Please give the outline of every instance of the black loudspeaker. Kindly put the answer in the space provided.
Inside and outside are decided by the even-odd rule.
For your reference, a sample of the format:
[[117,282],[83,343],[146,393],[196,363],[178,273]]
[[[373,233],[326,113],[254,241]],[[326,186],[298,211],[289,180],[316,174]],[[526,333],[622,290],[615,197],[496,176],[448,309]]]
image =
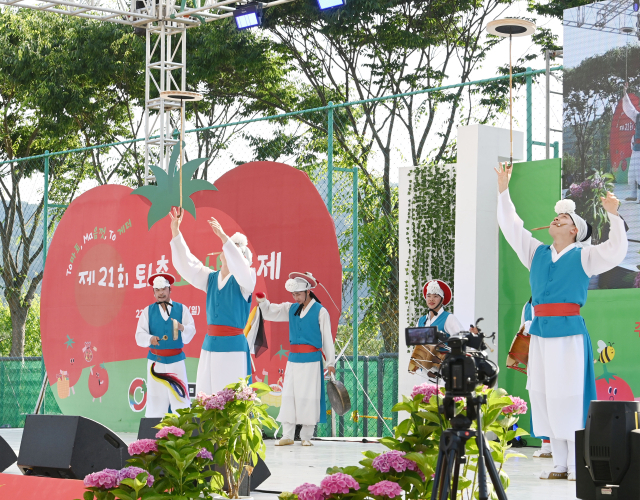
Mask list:
[[[258,456],[258,462],[254,467],[250,480],[250,485],[248,480],[245,479],[241,485],[239,494],[242,496],[249,496],[249,492],[258,488],[271,474],[265,462]],[[153,428],[161,422],[162,418],[142,418],[140,421],[137,439],[154,439],[158,429]],[[225,479],[224,489],[228,491],[228,484],[226,480],[226,475],[223,467],[215,466],[214,470],[221,473]]]
[[17,458],[14,451],[4,439],[0,436],[0,473],[5,470],[16,462]]
[[18,466],[23,474],[59,478],[84,479],[86,475],[108,468],[119,469],[127,466],[126,462],[130,457],[125,443],[114,433],[104,426],[92,420],[79,416],[49,415],[27,415],[18,457]]
[[162,421],[162,418],[147,418],[145,417],[140,420],[138,433],[137,438],[138,440],[143,439],[155,439],[156,433],[160,430],[153,428],[157,425]]
[[586,464],[584,453],[584,447],[585,429],[576,431],[575,436],[576,483],[576,498],[583,500],[596,500],[596,486],[592,479]]
[[594,401],[590,403],[585,432],[584,453],[585,461],[594,484],[620,484],[628,469],[631,457],[628,437],[631,430],[639,428],[640,402],[630,401]]

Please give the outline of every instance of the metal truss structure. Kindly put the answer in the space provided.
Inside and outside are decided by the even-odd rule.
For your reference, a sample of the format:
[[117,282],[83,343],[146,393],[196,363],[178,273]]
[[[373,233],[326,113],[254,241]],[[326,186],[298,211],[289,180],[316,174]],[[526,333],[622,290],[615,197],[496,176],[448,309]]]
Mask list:
[[604,1],[582,6],[566,11],[562,25],[613,33],[640,34],[640,23],[638,13],[633,11],[633,2],[630,0],[606,0]]
[[[232,17],[236,8],[246,4],[249,0],[132,0],[128,2],[123,0],[0,0],[0,6],[23,8],[88,19],[130,25],[138,34],[146,36],[145,101],[145,184],[154,179],[149,173],[149,164],[156,164],[167,171],[171,148],[180,142],[174,131],[174,124],[181,123],[182,101],[163,97],[169,91],[186,92],[186,30],[204,23]],[[263,8],[289,3],[295,0],[278,0],[263,4]]]

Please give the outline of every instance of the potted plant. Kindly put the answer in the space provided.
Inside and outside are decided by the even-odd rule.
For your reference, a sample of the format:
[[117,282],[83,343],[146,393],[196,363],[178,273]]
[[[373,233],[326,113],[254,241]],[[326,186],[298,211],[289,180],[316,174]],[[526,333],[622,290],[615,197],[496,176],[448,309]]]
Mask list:
[[[363,452],[365,457],[358,466],[336,467],[327,469],[327,475],[318,486],[306,482],[291,492],[285,492],[280,495],[280,500],[362,500],[366,498],[385,500],[402,496],[406,499],[419,499],[430,498],[442,431],[450,427],[450,423],[438,409],[444,399],[444,390],[433,384],[422,384],[414,387],[411,397],[404,396],[402,402],[395,405],[392,411],[406,411],[410,416],[396,426],[394,437],[382,438],[380,442],[390,449],[383,453]],[[519,398],[510,396],[502,389],[491,389],[479,386],[475,391],[487,395],[487,403],[482,405],[483,419],[483,431],[494,431],[499,441],[489,441],[492,456],[498,467],[502,484],[505,489],[509,486],[509,479],[501,465],[510,457],[523,455],[509,452],[509,440],[528,434],[523,429],[511,430],[519,415],[527,412],[526,403]],[[476,474],[477,468],[478,449],[475,440],[468,440],[466,446],[467,459],[460,473],[458,488],[461,498],[477,498],[478,487]],[[466,413],[466,398],[456,398],[456,414]]]
[[[267,414],[267,405],[263,405],[259,397],[272,391],[264,382],[248,385],[246,380],[228,386],[212,396],[201,393],[193,400],[190,408],[177,410],[177,414],[168,414],[158,425],[157,439],[141,439],[129,445],[130,466],[119,471],[108,469],[89,475],[84,480],[87,490],[84,495],[84,500],[113,500],[117,498],[125,500],[166,500],[174,498],[195,499],[212,496],[239,498],[238,489],[244,477],[252,471],[251,463],[256,463],[258,456],[264,459],[266,447],[262,438],[262,427],[276,428],[275,420]],[[214,463],[224,467],[225,476],[211,469]],[[229,484],[227,493],[223,491],[224,476]]]

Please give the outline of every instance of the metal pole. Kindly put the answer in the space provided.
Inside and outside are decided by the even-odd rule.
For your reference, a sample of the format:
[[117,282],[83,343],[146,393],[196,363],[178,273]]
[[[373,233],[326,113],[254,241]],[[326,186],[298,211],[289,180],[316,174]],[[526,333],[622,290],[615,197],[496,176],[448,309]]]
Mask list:
[[527,109],[526,115],[527,123],[527,161],[532,161],[532,117],[532,81],[531,68],[527,67],[526,71],[526,75]]
[[512,110],[512,55],[512,36],[510,33],[509,38],[509,100],[510,122],[510,159],[509,164],[511,168],[513,165],[513,132],[512,119],[513,115]]
[[48,242],[48,206],[49,177],[49,150],[46,150],[44,160],[44,223],[43,246],[43,272],[44,270],[44,266],[46,263],[47,252]]
[[545,73],[546,85],[546,93],[545,106],[546,104],[545,118],[546,122],[545,127],[545,132],[546,140],[545,138],[546,147],[545,152],[546,150],[545,158],[548,159],[550,158],[550,51],[546,49],[545,53],[546,63]]
[[[353,249],[352,264],[353,286],[353,353],[354,371],[357,377],[358,369],[358,278],[358,188],[358,172],[357,168],[353,168],[353,208],[352,212],[353,236]],[[357,390],[354,390],[354,402],[353,406],[354,410],[358,410],[358,395]],[[357,421],[353,423],[354,437],[357,432]],[[355,385],[357,388],[357,380],[355,380]]]
[[328,143],[327,147],[328,163],[328,176],[327,180],[328,184],[328,198],[327,203],[329,214],[332,215],[333,181],[333,101],[328,103],[329,108],[328,111],[328,121],[327,134]]

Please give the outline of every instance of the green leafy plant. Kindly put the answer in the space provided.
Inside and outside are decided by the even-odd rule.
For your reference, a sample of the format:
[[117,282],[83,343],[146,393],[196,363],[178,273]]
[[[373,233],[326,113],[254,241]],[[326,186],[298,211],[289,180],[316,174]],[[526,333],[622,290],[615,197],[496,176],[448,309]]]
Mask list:
[[[201,393],[193,400],[190,408],[180,409],[174,414],[169,414],[158,424],[156,438],[138,440],[129,446],[130,466],[119,471],[108,469],[89,475],[84,480],[87,490],[84,495],[84,500],[113,500],[117,498],[124,500],[141,500],[197,499],[213,495],[226,496],[237,499],[239,487],[244,477],[252,472],[251,463],[256,463],[259,456],[264,459],[266,449],[262,436],[262,427],[276,429],[276,422],[267,412],[267,405],[261,403],[260,397],[272,390],[264,383],[248,384],[245,380],[228,386],[217,394],[209,395]],[[225,476],[212,469],[214,464],[224,466],[228,489],[226,494],[223,490]]]
[[[383,453],[369,451],[363,452],[365,458],[356,466],[327,468],[327,476],[319,486],[305,484],[290,492],[280,494],[280,500],[336,499],[362,500],[366,498],[381,498],[387,491],[403,494],[405,499],[430,498],[439,449],[440,438],[444,430],[452,426],[439,407],[443,404],[444,390],[432,384],[423,384],[415,387],[410,397],[403,396],[403,401],[394,406],[393,411],[405,411],[410,415],[394,428],[395,436],[382,438],[380,442],[390,450]],[[476,393],[485,395],[487,402],[482,405],[483,418],[482,423],[484,432],[492,431],[497,437],[497,441],[488,441],[492,457],[498,467],[502,485],[506,489],[509,485],[509,479],[502,466],[508,458],[525,455],[509,452],[511,439],[528,434],[522,429],[513,430],[513,425],[517,423],[519,415],[526,412],[526,403],[519,398],[510,396],[502,389],[491,389],[481,386],[476,389]],[[477,469],[478,449],[474,439],[466,442],[467,460],[461,469],[458,484],[460,498],[470,500],[477,497],[478,491]],[[356,487],[350,487],[348,493],[343,490],[335,494],[330,479],[335,477],[344,485],[344,475],[349,476],[357,483]],[[455,413],[466,415],[466,398],[455,398]],[[488,483],[491,499],[496,496]]]
[[[156,185],[148,185],[137,188],[131,194],[140,195],[148,199],[151,203],[148,215],[148,228],[150,228],[169,213],[172,207],[180,206],[180,169],[177,165],[180,151],[180,147],[174,147],[171,155],[167,172],[157,166],[150,166],[156,180]],[[207,181],[200,179],[192,179],[193,175],[201,164],[207,161],[207,158],[198,158],[185,163],[182,167],[182,207],[196,219],[196,207],[190,196],[196,192],[207,190],[218,190],[215,186]]]

